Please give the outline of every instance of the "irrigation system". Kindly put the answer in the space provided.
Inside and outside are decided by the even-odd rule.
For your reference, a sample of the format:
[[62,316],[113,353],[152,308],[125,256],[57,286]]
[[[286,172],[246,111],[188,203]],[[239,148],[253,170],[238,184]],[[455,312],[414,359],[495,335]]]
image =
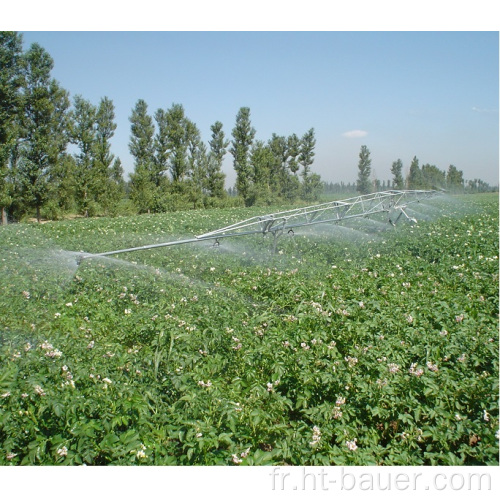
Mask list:
[[93,254],[85,254],[78,257],[78,264],[87,259],[156,248],[193,243],[208,240],[214,240],[214,246],[218,246],[222,238],[238,237],[259,234],[265,235],[270,234],[274,237],[274,251],[278,237],[284,234],[293,235],[295,230],[302,227],[328,223],[336,224],[355,218],[369,218],[377,214],[386,214],[388,222],[394,226],[402,217],[413,224],[418,221],[406,213],[407,206],[432,197],[441,193],[436,190],[389,190],[366,195],[362,195],[347,199],[329,202],[250,218],[228,226],[187,239],[116,250]]

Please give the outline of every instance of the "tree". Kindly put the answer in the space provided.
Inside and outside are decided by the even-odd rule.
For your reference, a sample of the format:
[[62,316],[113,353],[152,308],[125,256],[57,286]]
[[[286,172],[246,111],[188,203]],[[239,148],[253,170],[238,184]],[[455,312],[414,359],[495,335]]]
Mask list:
[[16,123],[20,113],[20,91],[22,83],[21,74],[22,38],[20,34],[10,31],[0,31],[0,200],[1,224],[7,224],[7,208],[12,202],[13,177],[9,164],[12,149],[17,139],[18,128]]
[[358,169],[357,190],[359,192],[362,194],[366,194],[370,193],[372,189],[372,185],[370,181],[371,169],[371,165],[370,152],[366,145],[362,145],[359,155]]
[[89,216],[89,209],[92,202],[95,198],[94,193],[94,187],[101,185],[103,180],[99,178],[95,179],[94,158],[96,147],[96,118],[97,110],[90,102],[77,95],[74,99],[74,108],[71,113],[71,133],[70,131],[71,142],[79,148],[78,152],[74,154],[76,165],[77,197],[81,210],[85,216]]
[[314,128],[312,128],[307,132],[305,133],[301,139],[299,149],[298,161],[302,168],[302,175],[304,179],[304,183],[311,171],[311,166],[313,163],[315,154],[314,150],[316,142],[314,132]]
[[446,173],[438,169],[435,165],[426,164],[423,165],[421,170],[422,174],[422,188],[427,189],[435,189],[444,188],[446,185]]
[[165,178],[169,168],[169,164],[168,163],[170,155],[167,132],[167,113],[161,108],[156,111],[154,116],[157,126],[157,131],[154,140],[154,153],[155,151],[154,162],[155,167],[153,174],[153,181],[157,187],[160,185],[160,179]]
[[41,220],[40,210],[48,195],[49,190],[48,181],[51,167],[54,167],[65,151],[67,144],[67,112],[69,105],[68,93],[60,87],[57,81],[51,78],[50,74],[53,68],[53,59],[39,44],[33,44],[23,58],[23,97],[24,113],[22,119],[22,141],[18,171],[22,196],[26,207],[35,207],[37,220]]
[[414,190],[422,189],[423,185],[423,180],[422,173],[419,166],[419,161],[415,155],[412,161],[410,167],[407,184],[408,184],[408,189]]
[[247,197],[249,201],[248,205],[253,205],[260,201],[266,204],[270,204],[275,197],[276,193],[272,191],[271,184],[271,172],[273,164],[275,160],[269,144],[265,144],[262,140],[256,140],[252,145],[249,160],[253,170],[252,182],[248,190]]
[[224,131],[222,130],[223,126],[220,121],[217,121],[210,127],[212,132],[211,139],[209,142],[210,150],[208,157],[207,170],[207,189],[210,197],[224,198],[225,194],[224,185],[225,175],[222,171],[222,165],[225,154],[229,145],[229,141],[225,139]]
[[94,168],[96,169],[95,179],[102,179],[102,187],[96,187],[96,201],[108,212],[113,209],[113,205],[117,200],[112,194],[116,194],[117,182],[116,178],[117,171],[113,171],[113,164],[115,157],[111,152],[111,145],[110,141],[117,127],[115,120],[114,104],[109,98],[105,97],[100,100],[96,115],[96,141],[94,154],[95,160]]
[[154,206],[155,194],[157,186],[157,177],[155,168],[154,141],[153,141],[155,130],[152,118],[148,115],[147,108],[147,104],[144,100],[139,99],[136,104],[129,119],[131,123],[131,136],[129,144],[129,148],[130,152],[134,158],[134,171],[131,175],[131,191],[130,196],[140,212],[150,212]]
[[464,186],[463,172],[457,169],[454,165],[450,165],[447,172],[446,177],[446,181],[448,188],[453,191],[462,191]]
[[299,159],[301,142],[298,136],[294,133],[288,137],[287,141],[288,159],[288,167],[292,174],[296,175],[300,167],[298,157]]
[[403,190],[405,186],[404,185],[404,180],[402,172],[403,168],[403,165],[401,159],[399,159],[392,163],[391,172],[393,175],[393,188],[397,190]]
[[239,194],[248,205],[248,193],[252,182],[252,171],[249,159],[249,154],[255,135],[255,129],[251,126],[250,115],[250,109],[247,107],[240,108],[236,117],[236,124],[232,131],[232,135],[233,139],[231,143],[230,153],[233,155],[233,165],[236,172],[236,187]]
[[166,126],[167,148],[169,152],[170,163],[170,170],[173,182],[179,186],[187,175],[188,171],[187,151],[188,147],[188,141],[193,139],[193,137],[188,137],[188,134],[196,134],[195,130],[191,127],[187,130],[187,122],[182,104],[174,104],[167,110],[166,117]]

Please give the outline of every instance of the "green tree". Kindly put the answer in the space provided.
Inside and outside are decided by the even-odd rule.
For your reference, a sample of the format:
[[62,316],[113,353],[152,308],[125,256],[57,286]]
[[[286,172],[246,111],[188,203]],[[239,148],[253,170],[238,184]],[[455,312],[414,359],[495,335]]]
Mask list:
[[210,151],[208,155],[207,170],[207,189],[210,197],[215,197],[221,199],[225,197],[224,183],[225,181],[225,175],[222,171],[222,164],[229,145],[229,141],[225,139],[225,135],[223,129],[223,124],[219,121],[217,121],[210,127],[212,132],[210,142],[209,140]]
[[285,194],[287,182],[287,175],[288,145],[287,138],[273,133],[271,138],[268,142],[269,149],[272,154],[273,160],[271,164],[270,177],[271,189],[277,197],[281,197]]
[[69,100],[68,94],[50,75],[53,68],[53,59],[39,44],[32,44],[29,50],[23,57],[23,101],[24,111],[22,119],[22,141],[18,171],[21,192],[26,208],[35,207],[37,220],[41,220],[41,207],[47,201],[49,190],[48,182],[51,168],[55,166],[65,152],[68,141],[67,137]]
[[448,188],[452,191],[458,192],[463,190],[464,186],[463,172],[459,170],[453,165],[449,165],[449,167],[446,176],[446,181]]
[[256,133],[255,129],[251,126],[250,111],[249,107],[241,107],[237,113],[235,126],[232,131],[232,139],[230,151],[233,157],[233,164],[236,175],[236,186],[238,193],[243,199],[248,206],[249,200],[248,196],[252,181],[253,174],[251,165],[249,160],[250,150]]
[[393,188],[397,190],[403,190],[405,186],[404,183],[403,172],[402,174],[403,168],[403,164],[400,158],[392,163],[391,172],[393,175]]
[[154,138],[154,160],[155,165],[154,174],[155,184],[158,185],[162,176],[166,175],[168,168],[168,164],[169,154],[167,140],[167,126],[166,113],[164,109],[160,108],[154,113],[154,118],[156,122],[156,134]]
[[357,190],[361,195],[368,194],[372,191],[372,185],[370,181],[371,169],[371,163],[370,152],[366,145],[362,145],[360,150],[359,157],[358,167]]
[[438,169],[435,165],[426,164],[423,165],[421,170],[422,174],[422,187],[425,189],[435,189],[444,188],[446,185],[446,173]]
[[415,155],[411,163],[407,181],[408,189],[413,190],[417,189],[422,189],[423,185],[423,179],[421,170],[419,166],[419,161]]
[[314,132],[314,128],[312,128],[307,132],[305,133],[301,139],[300,144],[298,159],[299,164],[302,166],[302,175],[305,180],[309,176],[311,171],[311,167],[313,163],[315,154],[314,150],[316,142]]
[[169,152],[170,163],[170,170],[173,182],[177,189],[180,189],[182,183],[189,171],[189,165],[187,155],[189,141],[197,140],[188,134],[196,134],[195,129],[191,126],[188,127],[183,106],[180,104],[174,104],[167,110],[166,117],[166,124],[167,148]]
[[265,144],[262,140],[256,140],[252,145],[249,160],[252,167],[253,174],[252,179],[247,195],[249,205],[253,205],[260,201],[267,205],[271,204],[276,197],[276,193],[271,189],[271,172],[275,159],[271,150],[269,144]]
[[312,128],[302,136],[300,143],[300,148],[298,157],[298,161],[302,168],[301,174],[303,178],[302,187],[302,196],[306,201],[310,201],[318,197],[318,184],[320,181],[318,174],[311,174],[311,167],[313,163],[315,154],[314,150],[316,142],[314,132],[314,128]]
[[288,162],[288,167],[291,172],[296,175],[300,167],[298,157],[299,159],[301,142],[298,136],[294,133],[287,138]]
[[113,205],[118,202],[116,195],[119,191],[120,181],[116,179],[117,171],[113,171],[113,163],[116,157],[111,152],[111,140],[117,127],[115,120],[114,104],[109,98],[105,97],[101,99],[96,111],[96,140],[94,150],[94,160],[95,180],[102,180],[101,184],[95,186],[95,194],[97,203],[103,208],[106,213],[114,212],[116,209]]
[[18,130],[17,121],[21,108],[20,90],[22,83],[21,67],[22,47],[22,35],[12,31],[0,31],[0,200],[1,224],[7,224],[7,208],[12,203],[13,177],[10,165],[11,152],[17,140]]
[[79,151],[74,154],[76,167],[77,198],[80,209],[85,216],[89,216],[89,209],[95,200],[94,192],[94,188],[101,185],[103,180],[102,178],[96,178],[96,172],[94,168],[95,162],[96,140],[96,119],[97,111],[96,107],[82,97],[78,95],[74,97],[74,105],[71,115],[71,133],[70,131],[71,142],[78,147]]
[[147,108],[147,104],[143,99],[139,99],[136,104],[129,119],[131,123],[131,136],[129,144],[129,150],[134,159],[134,171],[131,175],[130,188],[130,196],[140,213],[149,212],[154,208],[157,185],[157,178],[155,164],[155,145],[154,141],[155,129],[152,118],[148,115]]

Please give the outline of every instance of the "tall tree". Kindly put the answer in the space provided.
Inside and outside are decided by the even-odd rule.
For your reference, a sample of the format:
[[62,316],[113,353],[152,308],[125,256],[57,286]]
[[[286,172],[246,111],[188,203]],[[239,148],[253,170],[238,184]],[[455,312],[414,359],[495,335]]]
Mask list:
[[67,93],[50,74],[53,68],[53,59],[39,44],[32,44],[28,52],[24,55],[23,76],[23,99],[24,111],[22,123],[22,133],[23,137],[18,171],[21,187],[23,200],[27,207],[35,207],[37,220],[41,219],[40,210],[48,195],[48,182],[50,171],[65,152],[68,140],[67,135],[67,111],[70,105]]
[[403,165],[401,159],[399,159],[392,163],[391,172],[393,175],[393,185],[394,189],[399,190],[403,190],[404,188],[404,180],[402,170],[403,172]]
[[305,133],[301,139],[300,144],[300,151],[298,157],[299,164],[302,166],[302,175],[305,180],[310,174],[311,170],[311,166],[313,163],[315,154],[314,150],[316,142],[314,132],[314,128],[312,128],[307,132]]
[[225,175],[222,171],[223,160],[230,142],[225,139],[225,135],[223,129],[223,124],[219,121],[217,121],[210,127],[212,132],[210,142],[209,140],[210,151],[208,155],[207,172],[207,189],[211,197],[223,198],[225,195],[224,185]]
[[180,104],[173,104],[167,111],[166,115],[167,137],[167,147],[170,152],[170,170],[173,182],[178,188],[189,172],[187,155],[189,140],[195,140],[187,135],[195,133],[191,126],[188,132],[186,118],[183,106]]
[[22,41],[22,35],[12,31],[0,31],[0,200],[1,224],[7,224],[7,208],[12,202],[12,174],[9,164],[12,149],[16,141],[18,128],[16,122],[20,112],[20,89],[22,84],[21,73]]
[[130,152],[134,158],[134,171],[131,175],[131,191],[130,196],[140,212],[148,212],[152,210],[154,205],[156,186],[154,144],[154,138],[155,130],[153,121],[147,110],[147,104],[144,100],[139,99],[136,104],[129,119],[131,123],[131,136],[129,144],[129,148]]
[[410,167],[408,178],[408,189],[414,190],[417,189],[421,189],[423,186],[423,181],[422,174],[421,170],[419,166],[419,161],[415,155],[412,161]]
[[299,159],[301,142],[298,136],[294,133],[287,138],[288,162],[288,167],[291,172],[296,175],[300,167],[298,157]]
[[74,105],[71,115],[72,120],[70,137],[72,143],[78,147],[78,152],[74,154],[76,165],[76,173],[77,197],[80,209],[85,216],[89,216],[89,209],[95,199],[95,188],[102,185],[104,178],[96,176],[95,159],[97,136],[97,130],[96,119],[97,111],[96,107],[79,95],[74,97]]
[[154,139],[155,159],[155,165],[153,177],[155,185],[159,187],[161,179],[165,179],[170,165],[168,163],[170,155],[167,132],[168,134],[167,114],[164,109],[161,108],[156,111],[154,116],[157,126],[157,131]]
[[463,172],[459,170],[453,165],[449,165],[449,167],[446,176],[446,182],[449,189],[453,191],[459,191],[463,190],[464,184],[463,176]]
[[239,195],[248,203],[248,197],[249,191],[252,181],[252,169],[249,160],[250,149],[254,139],[256,131],[251,125],[250,114],[250,109],[247,107],[241,107],[237,113],[235,126],[232,131],[232,138],[230,152],[233,156],[233,165],[236,172],[236,187]]
[[360,150],[359,157],[358,167],[357,190],[360,194],[369,194],[372,190],[372,185],[370,181],[371,169],[371,163],[370,152],[366,145],[362,145]]
[[446,173],[437,168],[435,165],[426,164],[421,167],[422,179],[422,188],[427,189],[435,189],[444,188],[446,185]]
[[302,173],[303,181],[302,186],[303,196],[305,200],[310,201],[317,197],[318,185],[320,181],[318,174],[311,174],[311,167],[313,163],[315,154],[314,150],[316,142],[314,132],[314,128],[312,128],[302,136],[300,143],[300,151],[298,157],[299,164],[302,166]]

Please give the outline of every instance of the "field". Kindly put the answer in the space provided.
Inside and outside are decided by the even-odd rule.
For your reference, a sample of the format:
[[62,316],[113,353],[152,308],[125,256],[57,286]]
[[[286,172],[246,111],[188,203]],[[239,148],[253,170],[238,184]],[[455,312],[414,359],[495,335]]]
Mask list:
[[394,228],[385,222],[362,219],[347,226],[320,226],[278,239],[277,252],[272,253],[272,239],[256,236],[224,240],[216,249],[206,242],[88,260],[76,266],[78,251],[99,252],[190,237],[263,212],[259,209],[213,210],[109,219],[86,219],[40,224],[18,224],[0,228],[0,464],[235,465],[498,465],[498,195],[440,197],[417,209],[418,225],[403,223]]

